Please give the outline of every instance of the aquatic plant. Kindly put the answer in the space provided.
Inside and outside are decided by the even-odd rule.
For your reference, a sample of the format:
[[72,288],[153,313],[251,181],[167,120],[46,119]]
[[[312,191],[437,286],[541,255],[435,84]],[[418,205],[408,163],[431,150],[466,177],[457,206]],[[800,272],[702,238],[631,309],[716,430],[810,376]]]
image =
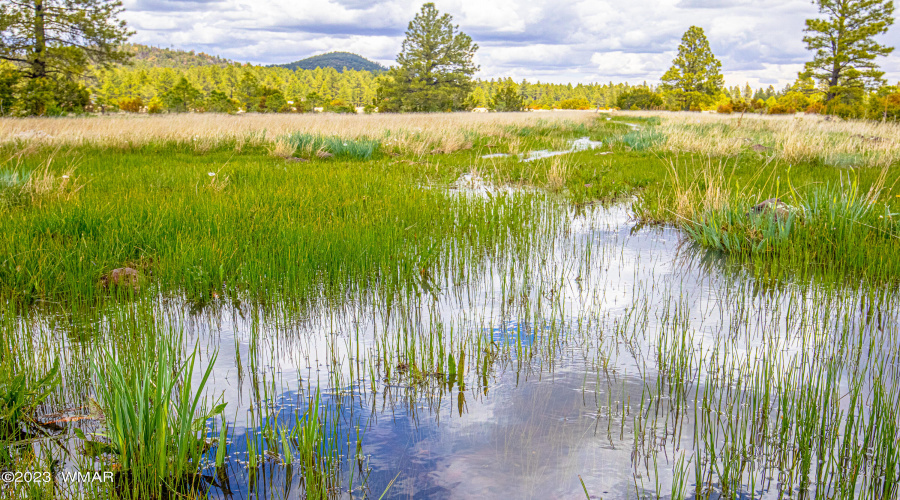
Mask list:
[[0,463],[8,464],[13,460],[14,448],[24,446],[28,447],[31,442],[51,435],[56,428],[40,421],[36,417],[36,409],[44,403],[52,392],[57,389],[61,382],[59,360],[56,359],[49,371],[37,377],[26,371],[13,370],[9,363],[0,364],[0,393]]
[[103,347],[92,361],[96,392],[104,417],[105,429],[88,439],[83,432],[78,431],[88,452],[97,455],[109,454],[116,465],[120,495],[126,498],[162,498],[173,492],[189,492],[205,485],[200,473],[203,455],[209,447],[205,439],[206,421],[223,412],[226,402],[210,406],[202,399],[205,386],[214,366],[216,355],[210,357],[195,388],[192,381],[197,353],[196,349],[183,361],[179,361],[182,342],[179,337],[165,336],[155,340],[145,339],[132,359]]

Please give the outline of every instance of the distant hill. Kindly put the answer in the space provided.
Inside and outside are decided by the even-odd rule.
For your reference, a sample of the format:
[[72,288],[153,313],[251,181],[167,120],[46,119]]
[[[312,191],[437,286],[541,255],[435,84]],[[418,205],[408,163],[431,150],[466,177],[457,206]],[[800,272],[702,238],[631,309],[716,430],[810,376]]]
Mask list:
[[124,44],[123,49],[132,54],[132,61],[139,66],[182,68],[213,65],[218,66],[227,66],[235,63],[235,61],[200,52],[155,47],[138,44]]
[[376,63],[356,54],[345,52],[331,52],[314,56],[287,64],[275,65],[276,66],[288,68],[293,70],[300,69],[311,70],[319,67],[326,68],[328,67],[333,68],[340,72],[345,68],[360,71],[380,72],[388,69],[380,64]]

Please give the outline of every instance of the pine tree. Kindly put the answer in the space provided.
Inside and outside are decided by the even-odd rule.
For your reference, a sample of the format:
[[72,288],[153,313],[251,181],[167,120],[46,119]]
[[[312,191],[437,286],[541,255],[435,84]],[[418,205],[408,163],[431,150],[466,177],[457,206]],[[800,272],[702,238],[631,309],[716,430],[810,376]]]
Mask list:
[[393,68],[380,80],[378,104],[385,111],[441,111],[462,109],[472,87],[471,77],[478,69],[472,59],[478,47],[467,34],[458,31],[458,25],[452,25],[452,17],[448,14],[440,14],[433,3],[426,3],[409,24],[401,52],[397,58],[398,66]]
[[684,34],[678,49],[678,54],[674,60],[671,68],[663,75],[662,80],[666,90],[672,91],[683,109],[691,109],[703,104],[708,104],[721,89],[724,84],[724,79],[720,73],[721,63],[714,55],[711,50],[702,28],[691,26]]
[[525,108],[525,103],[519,92],[516,84],[509,78],[499,89],[491,101],[491,109],[498,111],[521,111]]
[[80,74],[88,63],[105,65],[126,60],[129,54],[117,48],[132,34],[117,17],[122,11],[120,1],[98,0],[20,0],[0,3],[0,58],[20,65],[25,76],[31,78],[42,78],[50,76]]
[[810,19],[806,21],[806,35],[803,39],[808,49],[815,52],[814,59],[806,64],[806,75],[814,78],[827,87],[826,102],[831,100],[837,95],[856,88],[859,94],[864,87],[875,87],[883,82],[883,72],[879,70],[875,60],[878,56],[885,56],[893,52],[893,47],[887,47],[876,42],[874,36],[886,33],[893,20],[893,2],[889,0],[815,0],[820,12],[825,15],[825,19]]
[[20,112],[26,114],[41,114],[80,109],[89,103],[88,93],[84,87],[76,82],[91,64],[105,67],[112,63],[125,61],[130,55],[118,48],[132,33],[126,27],[125,22],[117,19],[122,10],[120,0],[5,0],[0,3],[0,60],[11,62],[25,84],[19,91],[21,101]]

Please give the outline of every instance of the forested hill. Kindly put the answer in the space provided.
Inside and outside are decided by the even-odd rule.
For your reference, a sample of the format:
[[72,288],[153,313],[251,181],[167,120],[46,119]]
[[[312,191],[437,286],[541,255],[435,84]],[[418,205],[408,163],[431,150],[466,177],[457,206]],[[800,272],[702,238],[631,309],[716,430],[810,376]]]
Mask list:
[[155,47],[138,44],[124,44],[124,50],[132,54],[132,61],[136,66],[159,67],[183,69],[201,66],[218,66],[223,67],[236,62],[221,57],[200,52]]
[[293,70],[300,69],[312,70],[318,67],[323,68],[333,68],[340,72],[345,68],[349,70],[379,72],[387,69],[383,66],[356,54],[345,52],[330,52],[328,53],[314,56],[290,63],[275,66],[288,68]]

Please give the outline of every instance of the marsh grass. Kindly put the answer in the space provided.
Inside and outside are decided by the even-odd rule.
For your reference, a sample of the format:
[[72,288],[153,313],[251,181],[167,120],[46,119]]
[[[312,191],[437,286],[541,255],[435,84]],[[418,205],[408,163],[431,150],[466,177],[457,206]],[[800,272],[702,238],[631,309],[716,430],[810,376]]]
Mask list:
[[180,361],[182,346],[178,336],[164,336],[154,340],[146,338],[130,360],[107,349],[101,349],[100,355],[92,360],[96,391],[103,414],[105,430],[88,438],[79,430],[87,453],[98,456],[109,456],[118,475],[118,496],[125,498],[167,498],[174,494],[190,494],[205,485],[200,475],[201,460],[208,447],[205,438],[206,421],[222,413],[226,403],[211,406],[201,399],[215,362],[215,354],[208,361],[198,385],[192,386],[191,380],[197,355],[196,349],[185,361]]
[[48,154],[41,163],[33,166],[26,166],[21,156],[10,158],[0,170],[0,214],[16,206],[35,206],[39,208],[43,203],[71,201],[83,187],[81,179],[75,174],[76,168],[74,159],[70,158],[62,169],[53,165],[56,161],[61,152],[57,149]]
[[37,417],[37,409],[46,403],[49,397],[61,384],[59,359],[55,360],[48,372],[34,375],[31,370],[15,370],[5,355],[0,370],[3,375],[0,385],[0,468],[7,470],[15,467],[17,461],[31,462],[35,457],[32,448],[32,443],[45,441],[59,431],[59,427],[41,422]]
[[763,116],[753,115],[715,115],[692,113],[666,113],[620,112],[619,117],[658,120],[657,125],[649,127],[666,139],[654,145],[651,150],[671,153],[688,152],[719,157],[745,153],[749,147],[757,144],[771,148],[771,152],[763,153],[789,163],[806,162],[881,168],[894,164],[900,159],[900,125],[873,121],[825,121],[825,117],[818,115]]
[[[420,187],[425,175],[413,165],[377,162],[318,160],[299,167],[278,163],[261,148],[238,155],[228,150],[198,155],[169,146],[128,154],[100,150],[87,154],[79,171],[90,181],[75,200],[54,199],[39,207],[18,207],[18,216],[1,218],[0,293],[23,303],[60,299],[77,303],[95,302],[111,296],[96,284],[104,272],[136,262],[148,263],[142,274],[150,278],[151,289],[169,293],[184,293],[201,304],[217,296],[238,299],[284,296],[317,300],[321,295],[336,293],[353,283],[367,283],[387,290],[405,283],[419,283],[441,255],[452,253],[459,262],[476,258],[527,232],[525,222],[538,207],[524,194],[491,198],[453,197],[445,192]],[[456,249],[445,240],[448,233],[458,236],[462,246]],[[45,160],[37,157],[26,160],[39,165]]]
[[666,142],[666,138],[664,134],[654,129],[640,129],[630,131],[621,138],[622,142],[634,151],[643,151],[650,150],[657,146]]
[[794,205],[782,216],[773,211],[763,211],[757,214],[750,211],[746,196],[736,196],[732,193],[725,193],[724,199],[718,204],[707,204],[707,208],[699,213],[680,217],[680,224],[685,230],[688,237],[705,247],[759,261],[764,256],[775,259],[780,268],[797,270],[822,269],[839,273],[848,272],[881,280],[894,280],[900,273],[900,263],[891,257],[900,249],[900,233],[898,233],[897,214],[885,203],[875,204],[881,196],[883,176],[862,193],[857,179],[847,179],[842,184],[814,186],[804,192],[792,191],[784,198]]
[[380,141],[364,137],[360,137],[352,139],[347,139],[336,136],[321,136],[298,132],[276,140],[276,144],[286,143],[293,147],[295,152],[299,152],[302,156],[313,157],[327,152],[337,158],[364,160],[372,159],[379,151]]
[[[835,169],[797,142],[777,141],[783,124],[775,120],[673,124],[668,117],[630,120],[662,138],[635,149],[622,139],[631,132],[625,123],[522,119],[514,128],[501,115],[488,120],[441,117],[302,117],[318,127],[303,128],[295,118],[266,122],[260,117],[220,117],[237,129],[216,134],[208,117],[185,117],[197,138],[164,122],[100,118],[88,127],[111,122],[150,125],[140,143],[126,144],[127,130],[77,150],[84,188],[69,199],[47,189],[40,204],[22,203],[0,220],[0,347],[12,367],[42,374],[53,352],[63,355],[66,385],[44,399],[48,404],[81,404],[96,395],[107,418],[88,446],[104,467],[121,467],[116,490],[91,493],[129,497],[201,495],[205,468],[215,463],[217,479],[247,480],[250,494],[292,496],[292,478],[302,477],[301,496],[320,498],[344,495],[346,460],[356,461],[351,487],[368,479],[359,423],[344,413],[364,401],[375,416],[398,410],[418,427],[432,411],[464,414],[500,389],[563,377],[576,366],[595,436],[579,431],[578,444],[596,438],[631,451],[636,495],[752,498],[767,476],[810,497],[834,491],[840,498],[897,496],[899,405],[896,389],[896,304],[877,280],[855,279],[828,284],[787,278],[799,269],[887,278],[900,273],[894,262],[897,227],[892,169]],[[639,220],[677,225],[707,248],[737,257],[733,276],[710,264],[700,275],[672,272],[666,259],[613,268],[615,257],[634,254],[622,242],[626,226],[577,228],[566,223],[571,201],[611,200],[634,195],[632,209]],[[197,346],[217,344],[234,329],[233,361],[246,426],[205,429],[218,407],[201,403],[213,362]],[[582,151],[534,162],[478,157],[488,151],[555,149],[582,135],[605,142],[604,151]],[[327,138],[379,140],[379,155],[314,158]],[[97,288],[102,273],[126,265],[140,270],[148,284],[135,294]],[[305,391],[288,410],[275,404],[279,395],[297,389],[277,383],[303,356],[311,371]],[[522,442],[550,453],[558,444],[546,425],[517,428],[497,443]],[[795,207],[788,219],[746,215],[750,205],[777,195]],[[59,179],[60,162],[49,163],[50,149],[36,149],[20,157],[17,173],[43,166]],[[694,311],[684,283],[707,277],[723,291],[701,297]],[[310,162],[292,163],[276,158],[299,149],[280,138],[300,130]],[[757,154],[733,139],[734,129],[758,131],[752,140],[783,148]],[[487,188],[445,190],[464,173],[476,173]],[[449,297],[462,318],[456,323],[439,319],[435,304]],[[536,421],[555,410],[546,399],[524,409]],[[180,335],[182,325],[209,322],[207,335]],[[537,483],[544,455],[527,461],[528,481]],[[689,136],[708,151],[668,150]],[[841,148],[847,130],[821,124]],[[637,275],[658,264],[668,271],[647,281]],[[283,125],[241,136],[248,124]],[[77,141],[65,130],[47,142]],[[585,217],[593,208],[586,202],[571,210]],[[607,314],[610,296],[626,296]],[[282,471],[286,485],[265,481]],[[646,297],[664,289],[660,305]],[[583,306],[575,319],[569,309],[574,301]],[[230,457],[246,450],[246,463]],[[789,155],[809,160],[786,164]],[[168,320],[176,333],[157,325]],[[10,184],[25,185],[18,173]]]

